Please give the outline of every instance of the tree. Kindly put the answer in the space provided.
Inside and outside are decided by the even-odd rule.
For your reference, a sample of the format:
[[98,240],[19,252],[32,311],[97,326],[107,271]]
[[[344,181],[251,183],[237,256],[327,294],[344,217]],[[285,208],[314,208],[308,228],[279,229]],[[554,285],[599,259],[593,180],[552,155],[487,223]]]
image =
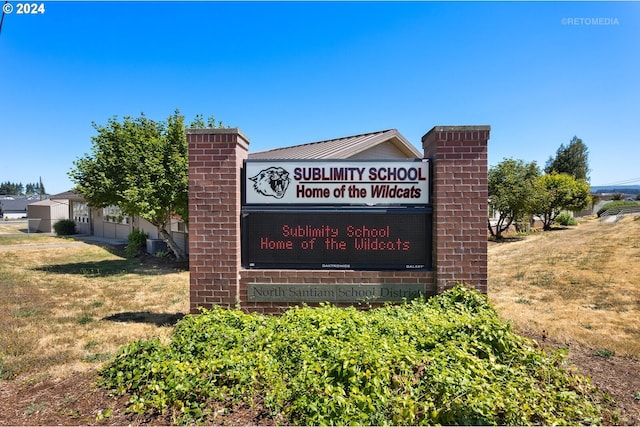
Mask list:
[[499,164],[490,168],[488,175],[488,184],[489,206],[498,213],[498,220],[494,227],[488,219],[488,228],[492,236],[498,239],[502,237],[502,233],[507,230],[512,223],[524,219],[529,210],[528,202],[534,189],[535,180],[540,176],[540,170],[535,162],[526,164],[523,160],[505,159]]
[[222,121],[216,121],[216,120],[214,115],[210,115],[205,123],[204,116],[201,114],[197,114],[190,124],[189,123],[189,128],[197,128],[201,129],[208,128],[224,128]]
[[38,182],[30,183],[26,184],[25,189],[25,194],[30,195],[35,195],[33,194],[42,195],[46,194],[45,190],[44,189],[44,184],[43,186],[41,178],[38,184]]
[[590,203],[590,188],[587,182],[582,179],[577,179],[567,174],[552,172],[538,178],[536,182],[536,189],[531,201],[531,212],[542,219],[544,230],[550,230],[552,225],[556,218],[563,210],[575,212],[584,209]]
[[552,172],[568,174],[578,180],[583,180],[589,183],[588,149],[581,139],[574,135],[568,146],[561,145],[557,150],[555,158],[550,157],[545,166],[545,173],[549,174]]
[[102,208],[109,206],[118,206],[124,215],[141,217],[157,227],[159,235],[165,240],[178,259],[185,259],[186,252],[178,246],[167,229],[173,215],[177,215],[186,220],[188,216],[188,150],[185,133],[184,118],[177,109],[165,122],[159,122],[149,119],[143,114],[138,118],[124,117],[121,122],[117,117],[110,118],[105,126],[92,123],[98,134],[92,138],[92,154],[87,154],[74,162],[74,167],[68,174],[90,206]]
[[24,187],[22,183],[14,183],[7,181],[0,184],[0,194],[5,195],[22,195],[24,190]]

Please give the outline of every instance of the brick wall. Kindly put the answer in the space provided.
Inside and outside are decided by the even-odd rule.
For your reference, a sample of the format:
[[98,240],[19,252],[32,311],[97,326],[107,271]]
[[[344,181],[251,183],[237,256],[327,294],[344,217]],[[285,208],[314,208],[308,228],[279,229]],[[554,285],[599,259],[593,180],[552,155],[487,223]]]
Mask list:
[[241,207],[241,171],[243,160],[247,158],[249,141],[238,129],[189,129],[186,134],[189,145],[189,241],[190,267],[190,309],[195,313],[199,307],[210,307],[214,305],[233,306],[240,302],[243,309],[267,312],[278,312],[295,303],[265,302],[247,302],[247,285],[256,283],[305,284],[323,283],[330,284],[374,284],[423,283],[426,295],[434,295],[460,282],[467,283],[486,293],[487,259],[486,226],[487,204],[487,142],[489,135],[489,126],[458,126],[454,127],[435,127],[423,137],[424,156],[432,159],[433,175],[433,271],[382,271],[241,269],[240,215]]
[[238,129],[188,129],[187,134],[187,141],[189,145],[189,252],[190,274],[190,304],[192,312],[197,312],[197,307],[210,307],[214,305],[234,306],[239,297],[239,270],[241,266],[240,229],[241,180],[240,173],[243,162],[247,157],[249,141]]
[[434,223],[433,230],[434,246],[433,261],[437,292],[439,293],[462,282],[474,287],[483,293],[487,293],[487,205],[488,201],[487,184],[487,143],[490,132],[490,126],[438,126],[430,130],[422,139],[425,156],[432,159],[432,198]]

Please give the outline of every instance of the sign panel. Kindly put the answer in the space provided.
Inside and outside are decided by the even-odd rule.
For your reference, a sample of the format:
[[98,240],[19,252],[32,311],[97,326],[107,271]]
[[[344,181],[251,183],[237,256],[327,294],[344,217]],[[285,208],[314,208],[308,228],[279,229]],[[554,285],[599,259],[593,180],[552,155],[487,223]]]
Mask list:
[[386,211],[314,211],[245,211],[242,216],[242,260],[244,268],[347,269],[383,269],[422,270],[431,268],[431,238],[432,214],[424,210],[390,209]]
[[287,284],[265,283],[250,283],[247,288],[248,302],[321,302],[342,303],[365,302],[398,302],[417,298],[425,294],[425,284],[421,283],[405,284],[396,283],[372,284]]
[[429,164],[427,160],[412,160],[365,161],[351,160],[332,160],[328,161],[308,160],[246,160],[245,165],[245,204],[250,205],[259,204],[281,205],[291,204],[302,205],[425,205],[429,203]]

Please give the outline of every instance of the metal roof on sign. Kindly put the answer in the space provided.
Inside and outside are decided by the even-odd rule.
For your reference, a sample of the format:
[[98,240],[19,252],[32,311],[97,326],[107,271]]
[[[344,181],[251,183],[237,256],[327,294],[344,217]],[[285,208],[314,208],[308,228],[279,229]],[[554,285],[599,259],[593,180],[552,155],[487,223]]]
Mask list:
[[257,152],[249,153],[249,159],[347,159],[355,156],[380,144],[388,142],[393,144],[408,157],[421,158],[423,154],[415,148],[410,142],[395,129],[389,129],[375,132],[304,144]]

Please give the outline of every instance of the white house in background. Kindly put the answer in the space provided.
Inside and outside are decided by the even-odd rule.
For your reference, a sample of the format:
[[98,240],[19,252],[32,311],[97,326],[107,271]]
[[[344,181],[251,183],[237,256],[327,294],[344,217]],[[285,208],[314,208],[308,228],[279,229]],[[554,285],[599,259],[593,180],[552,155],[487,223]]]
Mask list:
[[0,195],[0,207],[3,213],[0,219],[21,219],[27,217],[27,207],[29,204],[40,200],[40,196],[36,195]]

